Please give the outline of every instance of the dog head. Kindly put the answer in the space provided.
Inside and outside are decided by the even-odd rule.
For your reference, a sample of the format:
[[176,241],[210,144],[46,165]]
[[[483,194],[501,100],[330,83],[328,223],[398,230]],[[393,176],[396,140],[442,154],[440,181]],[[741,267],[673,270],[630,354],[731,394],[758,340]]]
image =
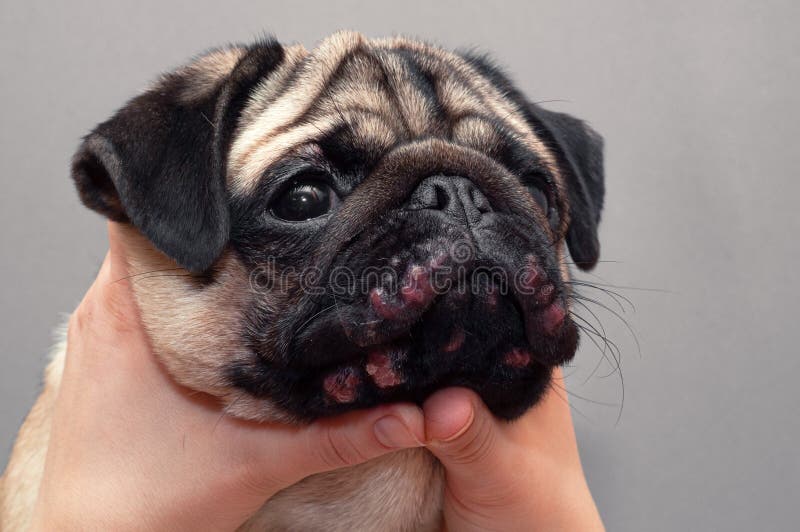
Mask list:
[[215,50],[166,75],[88,135],[73,160],[73,176],[84,203],[113,220],[131,224],[142,236],[142,246],[133,252],[130,278],[153,346],[174,378],[188,387],[218,396],[231,414],[254,419],[304,420],[388,401],[420,401],[439,387],[461,385],[475,389],[498,417],[513,418],[531,406],[548,386],[552,368],[573,358],[579,340],[570,313],[566,246],[578,267],[590,269],[598,259],[597,229],[603,197],[602,139],[581,121],[531,104],[484,58],[453,53],[406,39],[368,40],[356,33],[338,33],[311,51],[270,41]]

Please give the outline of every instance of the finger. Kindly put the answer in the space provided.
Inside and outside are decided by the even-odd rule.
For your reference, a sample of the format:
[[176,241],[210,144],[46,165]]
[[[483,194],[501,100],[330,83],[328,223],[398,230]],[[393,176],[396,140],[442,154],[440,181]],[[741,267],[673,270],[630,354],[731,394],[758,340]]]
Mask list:
[[139,311],[135,301],[129,270],[128,258],[131,247],[136,245],[135,230],[128,225],[112,222],[108,222],[109,249],[106,258],[93,287],[97,289],[98,299],[105,317],[110,320],[106,325],[115,328],[119,332],[128,332],[141,333]]
[[[421,447],[424,436],[424,423],[421,408],[411,404],[393,404],[362,411],[357,411],[318,421],[306,426],[271,430],[261,428],[247,447],[259,454],[255,459],[259,464],[253,471],[261,469],[262,478],[271,485],[262,486],[265,493],[277,491],[310,475],[359,464],[396,450]],[[266,454],[265,449],[272,449]],[[279,463],[274,459],[279,456]]]
[[107,224],[109,244],[109,253],[111,261],[111,274],[116,279],[120,279],[129,275],[129,257],[134,247],[141,246],[141,235],[131,225],[109,221]]
[[135,307],[128,277],[128,266],[127,262],[125,228],[121,224],[108,222],[109,249],[94,281],[84,297],[78,309],[86,317],[96,318],[95,314],[100,314],[104,317],[118,318],[125,325],[130,319],[131,314],[136,317]]
[[305,435],[307,467],[314,472],[328,471],[361,463],[395,450],[421,446],[424,435],[424,424],[421,408],[410,404],[397,404],[362,412],[356,412],[328,420],[324,420],[308,428]]
[[132,353],[133,349],[119,349],[120,345],[141,347],[145,351],[149,344],[140,321],[139,312],[127,274],[128,268],[126,256],[126,238],[124,234],[126,228],[120,224],[108,223],[109,250],[93,283],[76,309],[70,317],[68,329],[68,366],[80,362],[81,371],[87,370],[83,363],[90,363],[94,369],[102,369],[120,362],[137,362],[138,357],[117,357],[113,355]]

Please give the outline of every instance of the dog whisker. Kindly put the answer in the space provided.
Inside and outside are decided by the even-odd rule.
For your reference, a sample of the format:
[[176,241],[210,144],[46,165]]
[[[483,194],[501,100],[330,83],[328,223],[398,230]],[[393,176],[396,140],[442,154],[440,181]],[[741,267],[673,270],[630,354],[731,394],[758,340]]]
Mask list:
[[[587,334],[587,338],[595,344],[609,364],[615,371],[620,369],[620,352],[615,343],[602,334],[591,324],[584,318],[572,312],[572,317],[582,323],[577,325],[581,330]],[[602,349],[596,339],[602,341],[604,347]],[[609,353],[614,360],[613,364],[608,357]]]
[[[606,353],[606,349],[609,348],[607,341],[603,347],[602,352],[603,358],[599,359],[593,370],[586,378],[583,382],[585,385],[596,373],[605,357],[607,361]],[[604,338],[607,338],[607,334],[598,316],[581,301],[575,301],[578,303],[588,312],[594,317],[602,333]],[[599,346],[591,335],[589,337],[595,344]]]
[[625,308],[622,302],[624,302],[628,304],[633,312],[636,312],[636,308],[633,302],[627,297],[612,290],[607,289],[585,281],[568,280],[564,283],[573,286],[578,286],[596,290],[610,297],[620,308],[622,312],[626,312]]
[[176,267],[174,268],[168,268],[152,270],[133,274],[112,281],[112,283],[120,282],[125,280],[129,280],[140,276],[157,273],[182,270],[184,268]]
[[567,404],[571,410],[572,410],[587,422],[594,425],[594,421],[579,409],[566,398],[561,394],[564,392],[569,393],[563,388],[554,386],[551,378],[551,381],[548,385],[549,388],[554,391],[556,395],[559,399]]
[[310,325],[313,320],[323,314],[336,307],[336,303],[334,303],[326,307],[325,307],[314,314],[301,324],[296,330],[295,335],[297,335],[304,331],[307,326]]
[[227,417],[236,405],[244,396],[243,394],[239,393],[233,401],[224,406],[221,410],[220,415],[214,425],[212,430],[212,434],[215,432],[218,426],[222,421],[226,417]]
[[613,309],[603,303],[592,298],[590,298],[576,294],[572,294],[571,296],[574,300],[578,300],[593,303],[604,309],[616,317],[626,328],[635,342],[640,359],[641,357],[641,347],[638,336],[628,321],[620,314]]
[[586,397],[575,393],[569,390],[562,385],[552,382],[551,385],[564,392],[570,396],[580,400],[597,405],[602,406],[615,408],[619,408],[621,404],[594,400]]
[[202,116],[207,123],[213,127],[211,128],[215,128],[215,126],[213,122],[209,119],[203,111],[199,111],[201,116]]
[[[620,399],[619,410],[615,424],[618,424],[621,419],[625,400],[625,392],[624,377],[621,365],[621,353],[618,346],[615,343],[604,336],[587,321],[579,315],[572,313],[573,318],[583,323],[585,325],[578,325],[580,329],[587,333],[587,337],[591,339],[594,335],[601,339],[608,348],[611,355],[614,358],[615,364],[612,364],[603,350],[603,356],[613,368],[607,377],[617,372],[620,380]],[[596,341],[592,342],[600,349]]]

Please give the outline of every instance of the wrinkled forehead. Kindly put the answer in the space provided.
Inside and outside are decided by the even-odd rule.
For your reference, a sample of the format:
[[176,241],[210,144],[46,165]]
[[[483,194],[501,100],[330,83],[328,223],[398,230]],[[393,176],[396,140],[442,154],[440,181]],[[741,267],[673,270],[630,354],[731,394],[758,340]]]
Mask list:
[[424,137],[436,137],[489,154],[507,143],[516,143],[536,154],[552,173],[557,173],[554,157],[525,121],[518,107],[503,95],[497,87],[461,56],[421,43],[405,39],[369,40],[354,32],[340,32],[328,38],[309,53],[300,45],[285,47],[285,61],[254,89],[242,114],[228,161],[230,189],[234,195],[243,195],[253,190],[271,166],[302,148],[337,139],[348,143],[347,150],[366,161],[376,160],[396,146]]

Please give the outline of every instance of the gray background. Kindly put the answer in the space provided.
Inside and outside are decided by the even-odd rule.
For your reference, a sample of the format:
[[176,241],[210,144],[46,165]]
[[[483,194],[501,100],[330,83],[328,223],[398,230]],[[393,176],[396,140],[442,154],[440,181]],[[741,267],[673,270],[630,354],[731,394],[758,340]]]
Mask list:
[[609,530],[796,530],[800,485],[797,325],[794,319],[799,292],[794,273],[800,220],[797,214],[800,117],[800,15],[797,1],[589,2],[377,2],[135,2],[124,7],[106,2],[3,2],[1,22],[0,143],[3,187],[0,196],[0,277],[2,284],[0,351],[0,455],[6,456],[18,427],[36,395],[52,329],[78,302],[104,254],[104,223],[80,206],[67,176],[69,158],[81,136],[157,74],[209,46],[273,32],[282,40],[311,44],[337,28],[355,28],[373,37],[400,32],[452,46],[475,45],[493,52],[534,100],[561,100],[550,105],[587,119],[607,138],[607,203],[601,235],[604,261],[595,273],[608,284],[638,288],[618,290],[634,301],[637,311],[624,314],[641,339],[641,357],[623,325],[606,311],[599,311],[608,335],[621,346],[625,401],[620,423],[615,423],[622,390],[618,373],[608,376],[608,364],[591,374],[601,354],[585,341],[569,380],[582,455],[590,484]]

